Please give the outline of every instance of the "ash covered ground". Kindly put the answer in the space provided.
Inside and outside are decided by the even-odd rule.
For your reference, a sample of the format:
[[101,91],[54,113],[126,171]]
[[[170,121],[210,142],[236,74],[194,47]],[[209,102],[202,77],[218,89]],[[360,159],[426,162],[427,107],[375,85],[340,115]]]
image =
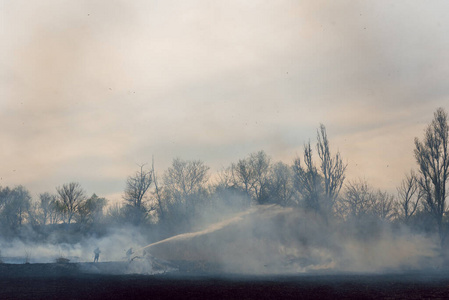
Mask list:
[[437,271],[374,274],[352,273],[327,274],[313,273],[298,275],[266,275],[218,274],[203,272],[175,271],[153,275],[125,274],[128,266],[126,262],[104,262],[106,263],[28,264],[0,264],[0,299],[7,299],[338,299],[342,298],[365,299],[386,299],[403,298],[412,299],[447,298],[449,294],[449,272]]

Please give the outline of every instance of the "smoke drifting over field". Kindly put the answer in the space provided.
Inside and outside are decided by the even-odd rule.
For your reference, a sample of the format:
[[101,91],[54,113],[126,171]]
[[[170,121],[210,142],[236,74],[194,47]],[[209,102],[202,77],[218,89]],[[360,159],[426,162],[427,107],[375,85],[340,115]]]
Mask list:
[[8,263],[23,263],[27,260],[31,263],[45,263],[54,262],[59,258],[65,258],[70,260],[70,262],[89,262],[93,261],[95,248],[99,247],[101,251],[100,257],[100,261],[120,261],[125,260],[125,254],[128,249],[142,244],[146,241],[142,235],[135,229],[130,227],[124,227],[126,228],[116,229],[106,236],[99,238],[92,237],[84,239],[77,243],[44,243],[28,242],[16,239],[12,241],[4,241],[0,240],[0,248],[3,262]]
[[93,250],[98,246],[101,250],[100,261],[126,261],[126,250],[132,247],[136,250],[134,259],[124,272],[151,274],[157,273],[154,262],[167,265],[161,268],[170,271],[179,264],[187,264],[196,270],[218,272],[250,274],[293,274],[318,271],[331,272],[381,272],[437,268],[442,262],[438,254],[437,240],[431,237],[413,233],[404,227],[396,227],[382,222],[351,224],[330,220],[326,221],[316,213],[307,213],[299,209],[281,207],[274,205],[264,205],[250,208],[196,232],[182,234],[144,246],[149,241],[155,240],[131,227],[116,229],[102,238],[88,238],[76,244],[63,243],[53,244],[28,243],[16,240],[9,242],[1,241],[2,260],[7,263],[42,262],[53,262],[60,257],[68,258],[72,262],[89,262],[93,260]]
[[299,273],[320,270],[350,272],[377,272],[410,269],[432,268],[440,263],[437,258],[437,243],[432,238],[412,233],[404,228],[394,228],[390,225],[380,223],[371,225],[369,229],[362,229],[344,224],[328,224],[319,216],[290,208],[282,208],[278,206],[262,206],[252,208],[220,223],[214,224],[201,231],[183,234],[144,247],[138,255],[146,253],[161,259],[172,261],[187,261],[227,272],[236,273],[266,274]]

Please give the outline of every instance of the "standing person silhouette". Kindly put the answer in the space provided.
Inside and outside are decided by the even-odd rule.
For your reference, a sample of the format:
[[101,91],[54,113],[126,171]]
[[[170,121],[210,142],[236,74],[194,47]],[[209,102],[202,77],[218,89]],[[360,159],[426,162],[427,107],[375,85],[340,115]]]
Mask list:
[[94,261],[94,262],[98,262],[99,258],[99,256],[101,252],[98,246],[94,251],[95,256]]

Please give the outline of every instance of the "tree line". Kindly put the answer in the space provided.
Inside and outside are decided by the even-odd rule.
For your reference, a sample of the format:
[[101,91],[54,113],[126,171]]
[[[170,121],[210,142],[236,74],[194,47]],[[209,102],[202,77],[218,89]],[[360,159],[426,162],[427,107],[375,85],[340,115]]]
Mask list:
[[94,194],[89,197],[79,183],[70,182],[56,188],[56,193],[41,193],[37,201],[33,201],[28,190],[23,186],[0,188],[0,213],[1,235],[13,237],[19,236],[24,228],[32,229],[49,227],[76,226],[86,234],[96,232],[97,227],[127,224],[146,230],[159,230],[163,237],[193,230],[200,219],[208,215],[218,218],[225,212],[237,212],[256,205],[273,204],[305,210],[313,213],[326,222],[355,222],[354,226],[367,220],[406,225],[414,229],[437,234],[443,246],[449,229],[446,202],[449,167],[447,114],[443,108],[438,108],[422,139],[415,138],[414,156],[418,167],[406,174],[394,193],[376,189],[363,179],[346,180],[347,165],[339,152],[332,153],[325,126],[321,125],[317,130],[316,143],[305,143],[302,155],[295,158],[291,164],[273,161],[264,151],[252,153],[225,168],[211,178],[210,169],[202,160],[184,160],[176,157],[169,168],[160,176],[155,170],[153,161],[151,165],[141,164],[135,172],[127,178],[122,203],[108,206],[107,200]]

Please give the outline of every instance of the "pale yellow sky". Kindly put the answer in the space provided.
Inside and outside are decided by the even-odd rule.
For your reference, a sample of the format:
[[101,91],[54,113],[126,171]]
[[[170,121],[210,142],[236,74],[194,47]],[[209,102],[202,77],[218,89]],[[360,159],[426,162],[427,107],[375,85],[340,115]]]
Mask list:
[[136,170],[136,163],[150,162],[153,155],[160,175],[175,157],[204,160],[214,172],[251,153],[263,149],[275,160],[292,161],[307,140],[315,141],[316,129],[321,122],[326,125],[333,150],[339,150],[348,163],[348,179],[365,178],[375,187],[394,191],[404,173],[415,166],[413,155],[413,137],[420,136],[438,106],[448,110],[449,86],[449,3],[445,1],[142,1],[12,1],[0,0],[0,128],[1,186],[24,184],[35,196],[70,181],[79,181],[88,192],[119,200],[127,177]]

